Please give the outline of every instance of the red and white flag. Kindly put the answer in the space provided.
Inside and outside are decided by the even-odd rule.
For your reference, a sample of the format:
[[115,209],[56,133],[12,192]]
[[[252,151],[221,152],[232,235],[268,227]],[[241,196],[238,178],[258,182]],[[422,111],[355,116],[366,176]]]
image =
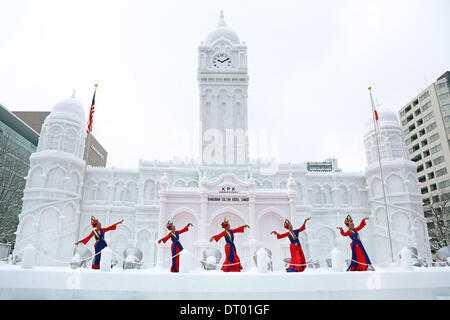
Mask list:
[[91,106],[89,114],[89,118],[87,126],[87,133],[88,135],[91,133],[92,129],[93,119],[95,108],[95,100],[96,90],[98,86],[98,84],[95,84],[95,89]]
[[379,134],[380,131],[379,124],[379,119],[377,111],[375,107],[375,105],[373,99],[371,89],[373,88],[369,87],[368,89],[369,89],[370,96],[372,109],[374,120],[375,126],[377,127],[375,128]]

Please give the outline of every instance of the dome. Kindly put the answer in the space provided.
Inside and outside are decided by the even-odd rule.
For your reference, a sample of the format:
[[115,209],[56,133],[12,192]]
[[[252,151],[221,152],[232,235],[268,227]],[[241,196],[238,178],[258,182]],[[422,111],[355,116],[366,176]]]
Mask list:
[[220,38],[222,37],[230,41],[234,44],[240,44],[240,41],[238,36],[235,31],[227,27],[226,23],[224,19],[223,12],[221,11],[220,19],[219,22],[218,27],[207,36],[205,41],[207,45],[211,45],[215,41]]
[[54,115],[64,114],[64,118],[69,118],[77,122],[85,122],[85,113],[83,105],[73,97],[72,98],[61,100],[60,102],[56,103],[53,109],[51,114]]
[[[381,109],[377,109],[377,112],[379,120],[378,121],[380,128],[400,128],[398,121],[397,114],[392,110],[387,108],[383,108]],[[372,114],[369,119],[366,121],[365,132],[368,133],[372,130],[374,129],[373,118]]]

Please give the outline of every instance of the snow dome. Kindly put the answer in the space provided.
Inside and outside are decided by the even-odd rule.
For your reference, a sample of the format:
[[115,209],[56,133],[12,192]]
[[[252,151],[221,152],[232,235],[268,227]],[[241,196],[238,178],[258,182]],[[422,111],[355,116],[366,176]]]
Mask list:
[[[398,122],[396,113],[392,110],[387,108],[383,108],[381,109],[377,109],[379,120],[378,120],[380,128],[400,128],[400,127]],[[373,130],[374,129],[373,118],[372,114],[366,122],[365,128],[365,132],[366,134]]]
[[223,11],[221,11],[220,16],[218,27],[207,36],[206,41],[205,39],[206,44],[211,44],[218,39],[222,38],[221,37],[225,38],[230,41],[234,44],[239,44],[240,42],[239,38],[236,32],[229,28],[228,28],[224,19]]
[[77,122],[85,123],[85,113],[83,105],[73,97],[71,98],[62,100],[54,105],[52,112],[52,115],[59,115],[64,114],[64,117]]

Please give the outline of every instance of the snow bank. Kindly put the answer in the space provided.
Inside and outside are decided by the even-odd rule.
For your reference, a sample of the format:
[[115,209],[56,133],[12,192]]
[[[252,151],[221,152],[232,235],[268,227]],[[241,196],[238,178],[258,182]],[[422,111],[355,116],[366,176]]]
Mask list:
[[418,268],[408,271],[401,268],[379,268],[375,271],[365,272],[334,272],[329,269],[307,269],[302,273],[270,272],[262,274],[257,272],[227,273],[220,271],[199,270],[183,274],[175,274],[162,269],[124,270],[115,267],[109,272],[87,269],[72,269],[68,267],[35,267],[31,269],[24,269],[14,265],[0,265],[0,299],[7,299],[195,299],[238,299],[414,299],[450,299],[450,267]]

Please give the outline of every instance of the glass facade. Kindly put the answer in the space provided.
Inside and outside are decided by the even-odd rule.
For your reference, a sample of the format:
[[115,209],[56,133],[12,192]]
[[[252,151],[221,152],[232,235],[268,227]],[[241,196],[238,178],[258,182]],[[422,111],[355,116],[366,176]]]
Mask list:
[[3,243],[7,242],[14,243],[15,236],[14,233],[17,227],[18,221],[18,215],[21,211],[22,205],[23,192],[26,182],[24,178],[28,173],[30,155],[37,149],[38,134],[0,105],[0,218],[0,242]]

